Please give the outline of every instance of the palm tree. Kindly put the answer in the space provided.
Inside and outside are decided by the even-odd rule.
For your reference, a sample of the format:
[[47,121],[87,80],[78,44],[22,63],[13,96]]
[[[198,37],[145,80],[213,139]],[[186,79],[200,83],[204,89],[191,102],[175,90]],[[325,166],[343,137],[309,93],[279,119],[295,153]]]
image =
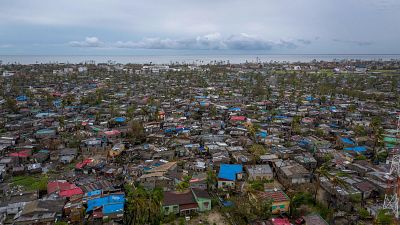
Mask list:
[[329,169],[326,163],[323,164],[313,172],[317,175],[316,176],[315,188],[314,199],[315,204],[317,201],[318,190],[320,185],[320,177],[330,177],[329,170]]
[[217,181],[217,177],[215,171],[214,171],[210,169],[207,172],[207,178],[206,183],[207,181],[207,186],[208,190],[213,190],[215,188]]
[[162,216],[162,198],[163,200],[162,190],[158,189],[151,190],[147,190],[142,187],[134,187],[128,184],[125,188],[127,195],[126,212],[124,215],[124,224],[132,225],[145,224],[160,224]]
[[373,132],[374,138],[373,152],[374,160],[377,160],[378,158],[378,152],[381,147],[383,147],[384,144],[383,139],[383,129],[381,123],[381,118],[379,117],[373,117],[371,122],[370,127],[371,127]]

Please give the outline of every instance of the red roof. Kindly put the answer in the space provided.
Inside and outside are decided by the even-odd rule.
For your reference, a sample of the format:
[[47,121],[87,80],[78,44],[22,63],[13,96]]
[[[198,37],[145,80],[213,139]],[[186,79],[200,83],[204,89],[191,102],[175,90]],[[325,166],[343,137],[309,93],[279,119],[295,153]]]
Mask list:
[[50,194],[59,191],[61,192],[62,191],[73,189],[77,187],[75,184],[70,183],[66,181],[50,181],[47,186],[47,190],[48,194]]
[[31,156],[31,151],[29,150],[24,150],[22,151],[11,153],[8,155],[14,157],[18,157],[25,158]]
[[198,203],[193,203],[189,204],[179,205],[179,210],[181,211],[183,210],[196,209],[198,208]]
[[110,131],[105,131],[104,133],[108,136],[119,135],[121,132],[118,130],[112,130]]
[[273,224],[276,225],[291,225],[288,219],[286,218],[273,218],[271,219]]
[[77,187],[74,188],[69,190],[61,191],[60,191],[59,195],[62,197],[70,197],[75,195],[79,195],[83,194],[83,192],[81,188]]
[[285,193],[281,190],[272,190],[270,191],[262,192],[261,195],[262,198],[268,198],[273,200],[273,202],[280,202],[289,201],[289,199]]
[[94,218],[102,218],[103,217],[103,213],[101,208],[94,210],[93,215],[92,213],[93,217]]
[[88,164],[94,161],[92,160],[94,159],[89,159],[91,158],[87,159],[86,159],[81,162],[76,164],[75,168],[77,169],[81,169]]
[[232,121],[245,121],[246,119],[246,117],[244,116],[233,116],[229,119]]

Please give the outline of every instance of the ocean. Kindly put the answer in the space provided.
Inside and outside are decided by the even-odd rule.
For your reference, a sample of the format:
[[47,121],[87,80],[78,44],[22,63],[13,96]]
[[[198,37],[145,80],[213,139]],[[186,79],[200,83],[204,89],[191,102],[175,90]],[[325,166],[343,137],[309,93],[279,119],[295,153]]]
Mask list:
[[23,64],[48,63],[82,63],[86,62],[105,63],[110,62],[126,64],[129,63],[137,63],[141,64],[148,63],[159,64],[182,63],[189,63],[204,64],[216,62],[244,63],[247,62],[269,62],[273,61],[282,62],[309,62],[313,60],[322,61],[358,60],[381,60],[385,61],[392,60],[400,60],[400,54],[385,54],[381,55],[377,54],[313,54],[248,54],[205,55],[177,54],[179,55],[125,55],[117,56],[112,55],[108,56],[104,55],[0,55],[0,62],[3,64],[10,64],[14,63]]

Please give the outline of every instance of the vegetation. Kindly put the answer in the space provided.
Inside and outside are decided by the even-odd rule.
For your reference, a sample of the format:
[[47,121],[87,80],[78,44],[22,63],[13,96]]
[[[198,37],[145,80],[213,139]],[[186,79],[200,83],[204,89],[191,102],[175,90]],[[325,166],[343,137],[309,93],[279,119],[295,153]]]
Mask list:
[[162,205],[163,193],[161,189],[147,190],[140,186],[135,188],[131,185],[125,185],[126,199],[126,207],[124,215],[124,224],[131,225],[147,224],[156,225],[161,224],[162,216]]
[[47,190],[48,177],[46,176],[41,176],[37,177],[31,176],[26,175],[28,176],[16,176],[12,178],[12,185],[15,186],[20,186],[24,187],[27,191],[42,191]]
[[379,225],[395,225],[396,222],[395,221],[393,216],[388,210],[382,209],[380,210],[379,210],[376,218],[375,223]]
[[237,224],[248,224],[256,220],[265,220],[271,218],[271,212],[272,202],[267,199],[256,199],[250,194],[244,194],[231,199],[234,204],[229,210],[230,214],[233,218]]

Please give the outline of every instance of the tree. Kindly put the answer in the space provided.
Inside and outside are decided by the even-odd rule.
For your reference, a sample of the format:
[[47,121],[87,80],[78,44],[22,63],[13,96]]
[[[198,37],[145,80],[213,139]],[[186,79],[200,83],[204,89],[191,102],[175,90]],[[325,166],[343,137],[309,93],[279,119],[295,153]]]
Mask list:
[[184,180],[180,182],[176,185],[177,190],[182,192],[188,189],[190,185],[190,181],[191,177],[190,176],[186,176],[182,179]]
[[18,110],[17,101],[15,99],[8,97],[6,99],[6,104],[5,104],[8,109],[9,109],[14,113],[18,112]]
[[375,224],[382,225],[394,225],[395,223],[393,216],[387,209],[381,209],[380,211],[379,209],[375,222]]
[[293,117],[291,124],[291,134],[300,134],[301,132],[300,124],[301,122],[301,118],[300,116],[297,116]]
[[158,225],[161,223],[162,215],[162,205],[163,193],[161,189],[147,190],[140,186],[136,188],[130,185],[125,185],[126,197],[126,209],[124,215],[124,224],[133,225],[145,224]]
[[366,135],[366,131],[364,126],[360,125],[356,125],[354,128],[354,131],[357,136],[362,136]]
[[290,203],[290,215],[292,215],[293,216],[296,211],[296,209],[302,205],[306,205],[314,203],[312,196],[310,193],[303,192],[299,192],[292,196]]
[[217,183],[217,178],[216,174],[214,170],[209,169],[207,172],[207,178],[206,183],[207,181],[207,186],[208,190],[213,190],[215,187]]
[[314,172],[316,175],[315,189],[314,198],[314,202],[317,202],[318,191],[320,184],[320,177],[330,177],[329,171],[328,167],[326,163],[323,164],[323,165],[314,171]]
[[137,121],[133,121],[130,125],[130,131],[129,129],[128,136],[130,137],[133,144],[142,143],[145,139],[146,136],[145,133],[143,125],[139,122]]
[[384,145],[383,129],[381,124],[381,120],[382,121],[380,117],[373,117],[370,125],[372,129],[374,137],[373,154],[374,160],[378,160],[378,155],[379,149],[383,147]]
[[266,150],[264,146],[259,144],[254,144],[250,147],[249,151],[254,155],[255,159],[254,161],[258,161],[262,155],[264,155],[266,152]]
[[247,193],[240,196],[235,197],[233,200],[233,206],[230,210],[234,220],[239,224],[248,224],[258,219],[265,220],[269,219],[271,215],[272,203],[271,199],[259,198],[250,193]]

